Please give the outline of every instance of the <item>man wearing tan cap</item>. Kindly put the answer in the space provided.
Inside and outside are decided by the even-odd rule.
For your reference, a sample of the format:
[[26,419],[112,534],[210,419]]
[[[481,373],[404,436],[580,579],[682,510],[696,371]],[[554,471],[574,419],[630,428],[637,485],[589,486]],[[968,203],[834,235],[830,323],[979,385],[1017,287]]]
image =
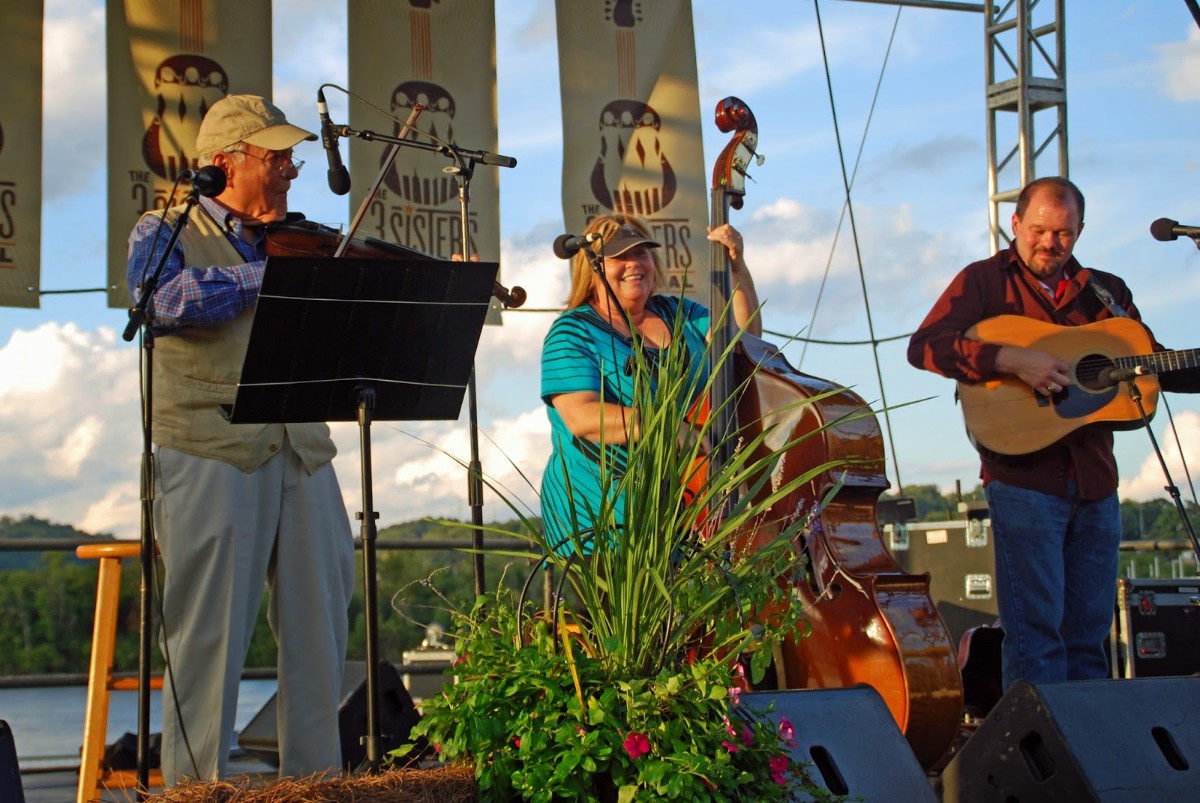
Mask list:
[[[293,158],[293,147],[318,137],[287,122],[284,113],[260,96],[233,95],[216,102],[204,117],[196,142],[201,164],[218,166],[226,175],[226,188],[214,198],[201,197],[165,262],[146,316],[155,341],[153,375],[154,529],[165,569],[161,647],[170,666],[164,682],[162,768],[168,786],[186,777],[209,780],[224,776],[234,731],[238,686],[265,585],[271,589],[268,616],[278,644],[278,729],[281,776],[301,776],[341,767],[338,708],[354,577],[351,527],[331,463],[336,450],[325,424],[229,425],[219,407],[233,402],[264,271],[264,225],[285,218],[288,192],[303,163]],[[134,300],[162,257],[181,206],[145,214],[131,234],[127,281]]]

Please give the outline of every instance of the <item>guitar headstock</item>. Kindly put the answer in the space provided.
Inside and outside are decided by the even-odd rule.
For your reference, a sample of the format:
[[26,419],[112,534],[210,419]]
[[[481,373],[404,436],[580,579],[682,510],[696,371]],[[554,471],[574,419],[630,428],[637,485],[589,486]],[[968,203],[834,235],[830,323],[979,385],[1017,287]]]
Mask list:
[[723,132],[735,132],[715,162],[713,176],[712,189],[724,191],[730,198],[730,205],[736,209],[742,208],[748,167],[752,159],[757,164],[762,164],[764,157],[756,153],[758,132],[755,117],[744,101],[730,95],[718,102],[715,113],[716,126]]

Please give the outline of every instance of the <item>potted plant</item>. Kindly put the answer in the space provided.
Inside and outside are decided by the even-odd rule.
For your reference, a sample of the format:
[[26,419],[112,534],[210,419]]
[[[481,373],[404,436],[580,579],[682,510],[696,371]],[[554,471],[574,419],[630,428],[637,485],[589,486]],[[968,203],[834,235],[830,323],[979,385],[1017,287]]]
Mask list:
[[[413,731],[435,745],[443,761],[472,761],[482,800],[787,800],[801,791],[818,800],[829,796],[790,755],[791,725],[783,718],[776,725],[741,701],[742,690],[765,675],[778,642],[804,636],[804,619],[792,590],[806,568],[798,546],[804,520],[781,523],[772,505],[830,465],[822,465],[782,487],[772,486],[772,467],[787,447],[764,449],[769,432],[739,433],[721,466],[706,462],[703,444],[718,439],[709,419],[695,424],[700,437],[680,445],[679,422],[689,399],[711,392],[689,376],[681,349],[666,349],[656,360],[636,360],[635,403],[641,431],[620,466],[604,457],[599,468],[605,500],[592,512],[593,530],[561,552],[546,549],[538,526],[509,504],[526,525],[525,536],[544,548],[541,567],[552,574],[559,590],[548,609],[505,587],[479,598],[470,610],[456,612],[457,658],[444,694],[424,700],[424,715]],[[769,539],[753,535],[765,519],[775,519]],[[717,357],[715,374],[735,353],[730,349]],[[618,506],[624,511],[624,526],[616,525]]]

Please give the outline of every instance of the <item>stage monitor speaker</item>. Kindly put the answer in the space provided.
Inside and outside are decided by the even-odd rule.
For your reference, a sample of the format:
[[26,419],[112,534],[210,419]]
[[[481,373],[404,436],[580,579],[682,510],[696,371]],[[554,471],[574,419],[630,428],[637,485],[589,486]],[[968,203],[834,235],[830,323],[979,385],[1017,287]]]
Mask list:
[[[389,661],[381,661],[378,676],[380,699],[379,723],[381,753],[385,756],[388,752],[413,741],[410,737],[412,728],[420,720],[420,715],[403,683],[397,668]],[[367,705],[364,662],[348,661],[344,669],[341,702],[338,715],[343,767],[353,772],[365,760],[365,746],[361,741],[367,732]],[[272,696],[238,735],[238,745],[251,755],[275,766],[279,764],[277,725],[276,695]],[[417,761],[430,752],[424,739],[417,739],[416,750],[407,756],[407,764]]]
[[1099,801],[1116,803],[1196,801],[1200,795],[1200,677],[1078,681],[1035,684],[1020,680],[1012,685],[947,766],[941,777],[943,803],[1039,803],[1043,801]]
[[25,799],[13,732],[6,721],[0,719],[0,801],[7,803],[24,803]]
[[848,800],[885,801],[892,803],[936,803],[937,798],[929,781],[879,693],[869,685],[860,685],[848,688],[751,692],[740,696],[744,704],[765,711],[772,703],[775,709],[765,716],[778,727],[780,717],[786,717],[794,727],[796,745],[791,750],[792,761],[810,764],[809,776],[816,784],[835,794],[847,796]]

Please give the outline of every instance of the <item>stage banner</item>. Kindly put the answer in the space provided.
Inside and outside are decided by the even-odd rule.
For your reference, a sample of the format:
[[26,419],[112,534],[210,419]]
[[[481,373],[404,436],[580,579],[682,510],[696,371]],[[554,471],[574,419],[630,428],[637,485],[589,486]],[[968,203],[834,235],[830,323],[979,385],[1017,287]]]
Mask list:
[[[350,128],[401,138],[403,125],[418,104],[422,107],[415,121],[416,143],[443,143],[467,150],[497,153],[498,143],[496,85],[495,12],[493,0],[357,0],[349,5],[349,90],[367,103],[349,100]],[[463,252],[462,219],[457,163],[446,155],[406,144],[396,149],[387,143],[354,138],[350,141],[351,207],[357,211],[382,174],[382,181],[355,234],[375,237],[444,259]],[[479,163],[469,177],[467,252],[487,261],[499,261],[499,172],[505,168]],[[495,301],[488,323],[500,322]]]
[[691,0],[634,1],[556,0],[558,44],[563,126],[562,204],[566,230],[576,234],[595,216],[613,211],[646,217],[659,243],[668,277],[667,292],[678,293],[683,286],[694,299],[708,303],[708,196],[701,130]]
[[[191,0],[111,0],[107,4],[108,133],[108,306],[128,308],[131,304],[125,280],[128,239],[131,228],[144,211],[166,207],[179,171],[198,167],[195,140],[201,120],[212,104],[226,95],[246,93],[272,97],[272,36],[270,3]],[[187,190],[183,185],[174,200],[181,203]]]
[[39,308],[42,186],[42,35],[43,0],[6,0],[4,22],[0,27],[0,70],[7,79],[0,83],[0,306]]

